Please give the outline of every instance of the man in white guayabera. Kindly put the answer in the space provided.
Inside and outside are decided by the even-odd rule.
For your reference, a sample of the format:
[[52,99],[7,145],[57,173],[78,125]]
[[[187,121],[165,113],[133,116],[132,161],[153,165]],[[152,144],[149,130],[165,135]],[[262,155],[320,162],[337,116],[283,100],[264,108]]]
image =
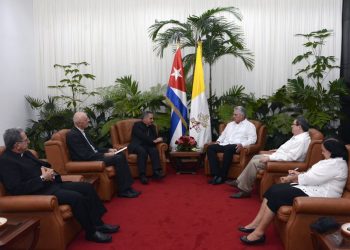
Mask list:
[[291,126],[293,136],[276,150],[272,150],[267,154],[262,154],[256,155],[252,158],[238,178],[235,180],[226,183],[239,189],[239,193],[235,193],[230,196],[232,198],[242,198],[249,197],[255,182],[257,173],[259,169],[265,169],[267,161],[304,161],[306,156],[307,151],[311,140],[308,132],[309,128],[309,123],[301,116],[296,118]]

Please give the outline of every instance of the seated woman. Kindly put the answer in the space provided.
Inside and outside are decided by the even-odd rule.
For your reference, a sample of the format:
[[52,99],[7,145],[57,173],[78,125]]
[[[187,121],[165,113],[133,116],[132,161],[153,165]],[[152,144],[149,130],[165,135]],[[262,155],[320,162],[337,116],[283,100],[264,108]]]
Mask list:
[[240,237],[241,241],[247,244],[255,244],[262,243],[266,240],[264,233],[280,207],[286,205],[292,205],[294,198],[300,196],[337,198],[341,196],[347,180],[348,174],[348,165],[347,167],[348,153],[344,144],[333,138],[331,138],[324,141],[322,145],[322,154],[325,159],[320,161],[312,166],[307,172],[301,173],[294,170],[289,170],[289,175],[285,177],[281,177],[281,184],[276,184],[272,186],[265,192],[263,201],[259,211],[253,221],[244,227],[238,227],[239,230],[246,233],[250,233],[249,235]]

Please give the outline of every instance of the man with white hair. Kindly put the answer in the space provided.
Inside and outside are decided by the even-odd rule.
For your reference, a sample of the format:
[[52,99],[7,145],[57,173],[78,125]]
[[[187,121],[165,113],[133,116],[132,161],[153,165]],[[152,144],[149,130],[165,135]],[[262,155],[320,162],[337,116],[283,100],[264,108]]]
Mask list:
[[[208,182],[211,184],[216,185],[224,183],[230,166],[232,162],[232,158],[235,153],[239,153],[242,148],[255,143],[257,139],[256,129],[255,125],[246,119],[246,113],[245,108],[241,106],[234,107],[233,117],[233,121],[227,124],[227,125],[222,133],[215,143],[208,146],[207,155],[213,179]],[[220,163],[217,157],[217,152],[222,152],[224,153],[222,166],[220,168]]]
[[122,197],[131,198],[136,198],[140,193],[132,188],[133,179],[131,175],[130,171],[125,155],[121,152],[116,155],[116,149],[108,148],[99,148],[95,147],[88,135],[84,131],[88,126],[90,120],[85,112],[76,112],[73,117],[74,126],[68,134],[66,139],[71,158],[74,161],[103,161],[107,166],[112,165],[115,167],[117,174],[118,196]]

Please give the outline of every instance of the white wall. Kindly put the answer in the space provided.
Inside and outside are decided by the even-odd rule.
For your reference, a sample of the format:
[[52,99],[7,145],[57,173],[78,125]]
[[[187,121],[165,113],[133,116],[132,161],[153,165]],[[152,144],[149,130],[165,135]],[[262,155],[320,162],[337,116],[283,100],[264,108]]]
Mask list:
[[2,135],[7,128],[14,127],[20,127],[25,128],[32,113],[30,108],[26,103],[24,95],[32,95],[35,84],[35,69],[34,50],[33,13],[33,4],[32,0],[0,0],[0,91],[0,145],[4,145]]

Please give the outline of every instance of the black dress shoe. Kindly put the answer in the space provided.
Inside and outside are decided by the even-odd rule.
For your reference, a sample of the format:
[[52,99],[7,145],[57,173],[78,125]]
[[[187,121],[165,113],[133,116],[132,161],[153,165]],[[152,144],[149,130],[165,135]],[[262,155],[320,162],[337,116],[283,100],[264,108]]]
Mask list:
[[99,243],[107,243],[112,241],[112,237],[110,235],[97,231],[96,232],[90,235],[86,235],[86,240],[93,241]]
[[96,230],[103,233],[114,233],[119,231],[120,227],[119,225],[115,225],[103,224],[104,225],[96,226]]
[[251,196],[251,194],[249,192],[241,191],[240,192],[230,195],[230,198],[238,199],[243,198],[247,198]]
[[155,170],[153,175],[153,179],[159,180],[163,178],[164,176],[161,170]]
[[218,176],[212,184],[215,185],[219,185],[224,183],[225,181],[225,179],[224,178],[219,176],[219,178]]
[[141,193],[141,191],[138,191],[132,188],[131,188],[127,191],[131,191],[129,192],[136,194],[138,197]]
[[143,185],[147,185],[148,183],[148,179],[145,175],[141,175],[140,177],[140,181]]
[[128,190],[124,192],[118,194],[119,197],[130,198],[135,198],[139,196],[139,193],[134,192],[130,190]]
[[246,233],[251,233],[256,229],[254,228],[246,228],[241,226],[237,229],[240,231]]
[[213,178],[208,181],[208,184],[213,184],[218,177],[216,176],[213,177]]
[[265,235],[263,235],[259,238],[256,240],[248,240],[247,236],[245,235],[243,236],[241,236],[240,239],[242,242],[248,245],[253,245],[257,244],[264,243],[266,239]]

